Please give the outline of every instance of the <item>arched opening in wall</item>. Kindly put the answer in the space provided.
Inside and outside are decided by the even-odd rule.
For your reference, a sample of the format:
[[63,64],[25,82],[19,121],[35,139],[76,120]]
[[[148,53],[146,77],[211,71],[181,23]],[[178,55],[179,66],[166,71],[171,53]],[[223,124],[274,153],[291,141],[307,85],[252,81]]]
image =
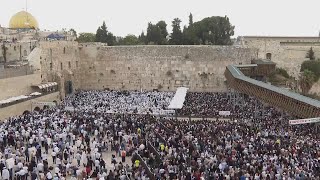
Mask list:
[[271,60],[272,56],[272,54],[271,53],[267,53],[266,55],[266,59]]
[[55,103],[56,107],[58,104],[56,100],[55,100],[52,102]]
[[39,112],[41,110],[40,107],[39,108],[38,106],[34,108],[34,112],[35,111]]
[[23,112],[23,116],[24,115],[30,114],[30,111],[26,110]]
[[49,106],[45,105],[43,106],[43,110],[49,109]]
[[27,56],[27,50],[24,50],[23,52],[24,56]]

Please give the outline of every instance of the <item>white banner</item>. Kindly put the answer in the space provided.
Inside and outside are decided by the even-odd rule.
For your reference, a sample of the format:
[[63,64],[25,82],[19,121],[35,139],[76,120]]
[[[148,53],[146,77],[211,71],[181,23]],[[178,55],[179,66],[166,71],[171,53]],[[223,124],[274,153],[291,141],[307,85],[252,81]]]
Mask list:
[[53,106],[57,105],[53,102],[34,102],[31,104],[38,106],[43,106],[41,105],[45,106],[45,105],[49,106]]
[[301,119],[293,120],[289,120],[289,124],[292,125],[297,125],[301,124],[314,123],[320,122],[320,118],[310,118],[308,119]]
[[231,115],[230,111],[219,111],[219,115],[226,116],[230,116]]

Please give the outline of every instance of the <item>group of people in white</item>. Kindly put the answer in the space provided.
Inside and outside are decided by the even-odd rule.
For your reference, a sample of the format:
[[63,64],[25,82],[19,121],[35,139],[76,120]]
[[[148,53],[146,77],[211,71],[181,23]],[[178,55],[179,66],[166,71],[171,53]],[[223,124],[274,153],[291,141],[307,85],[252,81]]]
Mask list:
[[[188,93],[183,108],[179,111],[179,115],[187,117],[188,121],[181,121],[168,117],[164,118],[154,117],[162,114],[161,112],[167,108],[174,94],[170,92],[105,91],[80,91],[68,97],[58,106],[36,112],[6,119],[0,125],[0,164],[1,180],[30,180],[97,179],[102,180],[125,179],[150,179],[150,171],[156,179],[193,179],[197,180],[206,179],[253,179],[257,180],[270,179],[320,179],[320,145],[319,136],[311,125],[295,126],[288,126],[288,116],[271,107],[265,107],[262,112],[262,104],[257,102],[254,98],[243,96],[242,103],[235,106],[226,93]],[[216,120],[219,111],[231,111],[232,120]],[[148,167],[143,166],[141,159],[130,159],[133,154],[139,154]],[[202,117],[204,120],[192,121],[192,116]],[[72,111],[65,107],[74,107]]]

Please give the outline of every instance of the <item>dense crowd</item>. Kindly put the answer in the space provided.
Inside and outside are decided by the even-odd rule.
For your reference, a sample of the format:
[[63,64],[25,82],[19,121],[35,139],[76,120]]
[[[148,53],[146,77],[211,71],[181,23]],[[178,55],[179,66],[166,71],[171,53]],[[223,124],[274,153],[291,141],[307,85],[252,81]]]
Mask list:
[[[218,111],[231,111],[233,116],[232,120],[211,118],[194,121],[190,118],[183,120],[170,117],[157,117],[168,105],[174,93],[154,92],[85,91],[81,91],[67,97],[65,101],[56,107],[7,119],[0,126],[0,166],[1,178],[5,180],[12,179],[116,179],[150,179],[150,173],[158,179],[244,179],[320,179],[320,147],[319,136],[312,125],[289,126],[287,121],[290,117],[272,107],[264,106],[254,98],[243,96],[241,104],[234,105],[226,93],[188,93],[183,109],[179,111],[179,115],[210,117],[218,117]],[[65,109],[70,106],[76,107],[71,113]],[[133,154],[142,158],[130,158]]]

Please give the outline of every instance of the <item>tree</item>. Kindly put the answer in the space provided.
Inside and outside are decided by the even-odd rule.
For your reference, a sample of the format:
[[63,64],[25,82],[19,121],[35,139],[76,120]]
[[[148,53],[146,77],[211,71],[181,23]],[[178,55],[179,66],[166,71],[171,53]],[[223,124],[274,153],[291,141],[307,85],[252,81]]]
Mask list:
[[147,44],[157,44],[157,45],[161,44],[162,40],[161,30],[157,25],[153,25],[153,24],[149,22],[148,24],[146,40]]
[[304,70],[301,76],[300,75],[300,79],[299,83],[302,91],[302,94],[307,94],[311,88],[315,81],[315,76],[313,72],[308,70]]
[[193,17],[192,13],[190,13],[189,18],[189,26],[190,28],[193,24]]
[[130,34],[128,35],[124,38],[123,38],[121,46],[122,45],[138,45],[140,43],[138,37],[137,37],[134,35]]
[[167,44],[167,35],[168,37],[167,25],[165,21],[160,21],[155,25],[160,29],[161,39],[159,43],[160,45],[165,44]]
[[81,43],[91,42],[95,42],[96,36],[95,34],[91,33],[80,33],[78,38],[77,39],[78,42]]
[[72,28],[68,31],[72,32],[72,35],[76,37],[77,39],[77,32]]
[[143,31],[139,37],[138,37],[140,44],[147,44],[146,37]]
[[301,64],[301,67],[300,72],[304,72],[306,70],[313,72],[313,73],[315,76],[315,81],[319,81],[318,80],[320,77],[320,61],[316,60],[317,61],[313,60],[311,61],[309,60],[305,61]]
[[116,37],[110,32],[108,32],[106,38],[105,42],[109,45],[107,46],[114,46],[116,43]]
[[204,19],[198,22],[193,23],[192,30],[195,35],[199,40],[200,44],[221,45],[231,45],[232,43],[231,38],[234,34],[234,26],[232,26],[227,16],[223,17],[218,16],[214,16],[212,17],[204,18]]
[[311,47],[307,53],[306,58],[309,58],[311,60],[315,60],[315,54],[312,47]]
[[96,42],[107,43],[107,39],[108,33],[107,28],[104,20],[102,25],[103,26],[101,26],[97,29],[96,36]]
[[175,18],[172,22],[172,29],[173,27],[171,35],[170,44],[177,45],[178,45],[182,44],[183,40],[182,38],[182,34],[180,25],[181,21],[179,18]]

